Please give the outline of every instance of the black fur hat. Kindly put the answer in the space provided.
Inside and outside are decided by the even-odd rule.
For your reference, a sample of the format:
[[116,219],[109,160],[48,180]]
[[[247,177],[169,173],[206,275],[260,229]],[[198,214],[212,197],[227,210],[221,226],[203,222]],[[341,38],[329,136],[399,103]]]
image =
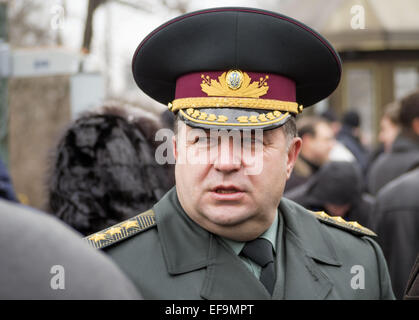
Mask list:
[[58,144],[51,165],[48,181],[49,192],[47,210],[73,227],[84,235],[88,235],[140,213],[150,208],[174,183],[168,168],[157,164],[154,155],[155,148],[154,135],[158,128],[156,123],[149,118],[135,116],[128,109],[120,107],[104,107],[100,112],[86,113],[79,118],[68,128]]

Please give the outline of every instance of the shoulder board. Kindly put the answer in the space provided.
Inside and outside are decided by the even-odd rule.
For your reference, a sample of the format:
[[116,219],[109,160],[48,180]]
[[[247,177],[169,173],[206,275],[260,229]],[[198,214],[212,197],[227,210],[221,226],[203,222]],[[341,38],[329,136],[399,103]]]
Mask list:
[[152,227],[155,225],[155,214],[151,209],[134,217],[103,230],[88,236],[83,239],[86,242],[91,246],[97,249],[102,249],[120,241],[128,238]]
[[354,234],[362,236],[366,235],[368,236],[377,237],[377,234],[371,230],[361,225],[355,221],[345,221],[342,217],[336,216],[330,216],[323,211],[316,212],[312,211],[308,211],[312,214],[319,220],[329,225],[331,225],[341,229],[346,230]]

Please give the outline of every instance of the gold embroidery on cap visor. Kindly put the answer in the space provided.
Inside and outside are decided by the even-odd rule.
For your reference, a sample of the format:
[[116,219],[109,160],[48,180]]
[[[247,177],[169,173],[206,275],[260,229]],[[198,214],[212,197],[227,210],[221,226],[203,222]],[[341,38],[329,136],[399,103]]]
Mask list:
[[296,102],[283,101],[271,99],[240,98],[211,97],[200,97],[198,98],[186,98],[176,99],[168,105],[169,110],[175,112],[182,109],[186,109],[191,107],[196,108],[200,108],[204,107],[208,108],[221,107],[236,108],[259,109],[273,111],[282,111],[297,114],[303,111],[303,105],[298,106]]
[[224,126],[247,126],[245,127],[254,126],[268,125],[272,124],[277,123],[285,119],[289,116],[289,112],[283,113],[276,111],[265,113],[261,113],[258,115],[252,115],[250,116],[246,115],[235,117],[234,119],[230,119],[225,115],[216,115],[212,113],[208,114],[206,112],[202,112],[193,108],[188,108],[185,113],[183,110],[178,111],[184,118],[196,123],[209,125]]

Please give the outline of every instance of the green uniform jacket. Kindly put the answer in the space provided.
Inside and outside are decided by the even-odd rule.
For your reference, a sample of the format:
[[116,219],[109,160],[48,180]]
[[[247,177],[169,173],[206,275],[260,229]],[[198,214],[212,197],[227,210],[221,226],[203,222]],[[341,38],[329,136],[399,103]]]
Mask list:
[[[220,238],[197,225],[186,215],[179,202],[174,187],[149,211],[118,225],[86,238],[88,242],[98,247],[102,247],[131,279],[145,299],[394,299],[387,267],[381,250],[374,240],[360,233],[354,235],[351,230],[344,230],[336,225],[330,225],[294,202],[282,198],[278,212],[282,214],[280,222],[284,223],[282,235],[277,238],[277,249],[276,268],[278,276],[272,298],[263,285],[248,269],[240,259]],[[148,226],[133,235],[128,233],[130,226],[139,225]]]

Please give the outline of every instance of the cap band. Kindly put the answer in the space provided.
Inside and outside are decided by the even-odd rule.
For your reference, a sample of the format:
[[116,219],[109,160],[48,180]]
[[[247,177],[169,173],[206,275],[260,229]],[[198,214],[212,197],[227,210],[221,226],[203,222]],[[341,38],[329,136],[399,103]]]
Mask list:
[[296,103],[296,89],[295,82],[288,78],[273,74],[266,74],[251,72],[243,72],[239,70],[231,70],[227,72],[216,71],[192,73],[179,77],[176,84],[176,90],[175,99],[169,108],[174,112],[182,109],[191,108],[214,107],[247,108],[252,109],[275,110],[294,113],[299,113],[303,108]]

